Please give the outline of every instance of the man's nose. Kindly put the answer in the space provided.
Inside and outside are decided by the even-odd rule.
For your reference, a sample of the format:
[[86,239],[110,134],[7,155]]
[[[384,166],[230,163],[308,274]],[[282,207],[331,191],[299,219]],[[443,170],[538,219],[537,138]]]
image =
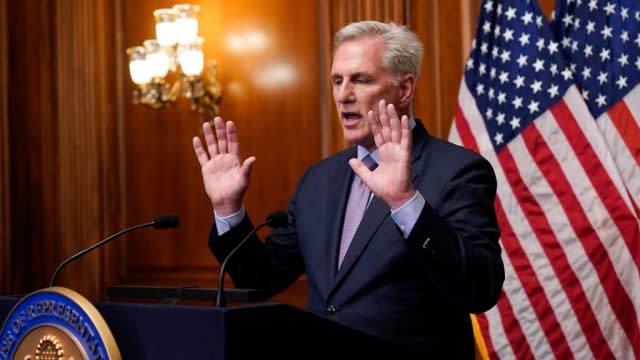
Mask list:
[[341,103],[347,103],[355,101],[355,95],[353,91],[353,88],[350,83],[346,82],[337,87],[336,92],[336,100]]

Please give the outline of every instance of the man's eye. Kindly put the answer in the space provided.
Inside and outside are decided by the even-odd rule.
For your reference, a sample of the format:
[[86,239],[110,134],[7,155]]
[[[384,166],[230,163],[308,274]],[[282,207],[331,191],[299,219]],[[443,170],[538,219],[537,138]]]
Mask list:
[[363,84],[371,82],[370,81],[370,80],[366,78],[358,78],[354,80],[354,82]]
[[332,85],[339,85],[343,82],[341,81],[343,80],[339,79],[335,78],[337,79],[333,79],[332,83],[334,84]]

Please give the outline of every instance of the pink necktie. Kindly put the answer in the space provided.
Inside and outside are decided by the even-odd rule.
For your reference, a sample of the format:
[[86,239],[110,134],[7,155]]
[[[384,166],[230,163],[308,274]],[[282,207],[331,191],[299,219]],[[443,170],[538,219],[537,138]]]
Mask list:
[[[355,174],[353,181],[346,209],[341,240],[339,252],[338,267],[339,268],[355,233],[361,221],[369,202],[370,195],[370,191],[365,185],[359,177]],[[369,154],[361,161],[372,171],[377,167],[377,163]]]

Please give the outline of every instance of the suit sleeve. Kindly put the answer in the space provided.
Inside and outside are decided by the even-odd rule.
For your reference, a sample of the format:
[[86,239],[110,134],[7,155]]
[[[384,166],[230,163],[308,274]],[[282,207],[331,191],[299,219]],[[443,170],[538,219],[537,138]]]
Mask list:
[[501,248],[499,244],[500,233],[495,215],[494,203],[496,194],[496,181],[494,172],[489,162],[480,157],[474,157],[470,160],[463,162],[447,179],[443,179],[439,199],[427,201],[413,229],[406,241],[420,259],[427,277],[439,292],[440,300],[471,313],[482,313],[495,305],[500,294],[504,278],[504,268],[501,258]]
[[[304,273],[304,264],[299,249],[297,234],[295,230],[295,196],[290,200],[288,210],[289,216],[288,225],[272,230],[267,236],[264,242],[255,234],[239,249],[227,263],[228,272],[236,286],[240,288],[261,289],[265,291],[265,296],[270,297],[284,290]],[[224,234],[219,235],[214,222],[210,232],[208,244],[211,251],[221,264],[235,246],[248,236],[254,227],[247,214],[239,224]]]

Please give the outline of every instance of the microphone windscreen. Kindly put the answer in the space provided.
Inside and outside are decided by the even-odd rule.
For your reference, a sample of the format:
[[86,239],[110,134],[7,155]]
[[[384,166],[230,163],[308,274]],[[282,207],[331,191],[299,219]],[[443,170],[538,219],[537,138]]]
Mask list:
[[153,227],[157,229],[161,229],[172,228],[178,227],[179,223],[179,217],[176,215],[161,215],[155,217],[152,222],[153,222]]
[[266,220],[270,227],[274,228],[279,227],[285,226],[287,224],[288,220],[288,216],[287,212],[283,211],[276,211],[272,213],[266,218]]

